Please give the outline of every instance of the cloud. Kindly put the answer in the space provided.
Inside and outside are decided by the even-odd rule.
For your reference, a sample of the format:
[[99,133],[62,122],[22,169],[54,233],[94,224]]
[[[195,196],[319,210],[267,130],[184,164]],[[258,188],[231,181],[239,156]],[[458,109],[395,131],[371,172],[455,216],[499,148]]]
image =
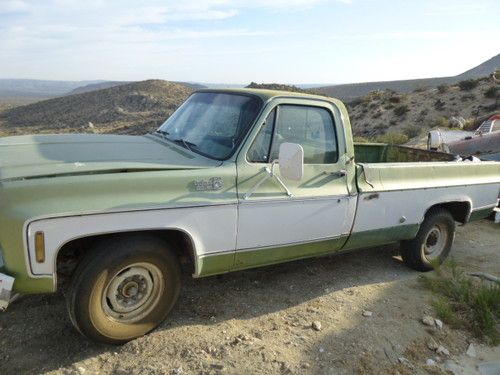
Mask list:
[[27,11],[29,7],[27,3],[21,0],[2,0],[0,3],[0,14],[14,13],[23,12]]

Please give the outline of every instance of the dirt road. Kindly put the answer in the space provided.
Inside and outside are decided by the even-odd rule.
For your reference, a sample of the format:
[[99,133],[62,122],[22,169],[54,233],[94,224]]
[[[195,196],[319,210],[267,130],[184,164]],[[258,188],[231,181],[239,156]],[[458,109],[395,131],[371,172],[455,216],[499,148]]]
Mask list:
[[[430,303],[432,297],[417,281],[419,274],[405,267],[397,255],[397,246],[387,246],[318,259],[304,260],[276,266],[196,280],[186,277],[181,297],[171,316],[154,332],[120,347],[92,344],[74,331],[67,316],[63,295],[25,297],[17,301],[5,312],[0,314],[0,374],[26,374],[43,373],[66,374],[201,374],[273,374],[290,373],[299,374],[401,373],[445,373],[439,367],[425,367],[425,359],[437,357],[425,345],[430,336],[450,350],[450,357],[437,358],[443,368],[445,361],[460,362],[471,338],[468,334],[445,327],[441,330],[424,326],[421,322],[422,315],[433,313]],[[459,228],[452,254],[458,263],[468,268],[497,274],[500,269],[500,226],[484,221]],[[484,348],[473,339],[479,352],[477,359],[472,360],[471,369],[478,362],[500,358],[500,348]],[[311,327],[313,322],[320,322],[320,331]]]

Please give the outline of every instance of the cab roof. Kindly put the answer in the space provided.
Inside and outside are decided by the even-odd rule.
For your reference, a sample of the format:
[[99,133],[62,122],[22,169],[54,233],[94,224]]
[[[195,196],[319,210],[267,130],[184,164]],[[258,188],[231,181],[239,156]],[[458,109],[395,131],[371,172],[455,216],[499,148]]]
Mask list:
[[254,95],[259,97],[265,102],[270,99],[277,97],[284,97],[299,98],[319,100],[326,101],[338,104],[339,100],[331,97],[312,94],[296,92],[277,90],[260,89],[248,88],[242,88],[240,89],[205,89],[197,90],[197,92],[216,92],[225,93]]

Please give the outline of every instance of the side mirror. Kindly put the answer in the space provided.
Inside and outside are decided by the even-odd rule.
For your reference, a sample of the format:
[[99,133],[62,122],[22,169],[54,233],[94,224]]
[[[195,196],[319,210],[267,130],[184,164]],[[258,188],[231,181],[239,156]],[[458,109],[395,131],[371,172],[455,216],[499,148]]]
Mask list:
[[279,168],[281,176],[287,179],[298,181],[302,179],[304,171],[304,152],[302,146],[298,144],[285,142],[280,145],[279,152]]

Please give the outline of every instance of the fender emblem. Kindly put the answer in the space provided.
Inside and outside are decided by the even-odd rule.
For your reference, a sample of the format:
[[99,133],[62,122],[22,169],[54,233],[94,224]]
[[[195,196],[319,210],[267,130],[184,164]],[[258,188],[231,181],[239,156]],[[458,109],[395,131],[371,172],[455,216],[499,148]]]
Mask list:
[[193,184],[196,191],[214,191],[222,189],[224,186],[223,179],[220,177],[213,177],[207,180],[197,180],[193,181]]

